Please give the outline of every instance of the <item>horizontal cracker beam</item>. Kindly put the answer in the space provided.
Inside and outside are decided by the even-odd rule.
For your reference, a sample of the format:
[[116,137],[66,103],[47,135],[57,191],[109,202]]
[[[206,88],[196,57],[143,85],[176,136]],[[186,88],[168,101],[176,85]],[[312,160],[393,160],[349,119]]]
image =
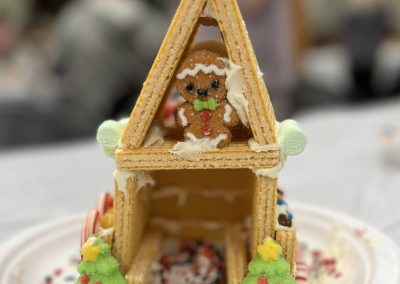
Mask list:
[[168,141],[160,145],[156,145],[143,149],[143,148],[128,150],[117,150],[116,157],[117,168],[120,170],[155,170],[178,169],[220,169],[261,168],[269,168],[278,166],[280,158],[280,151],[255,152],[249,149],[247,142],[234,142],[228,147],[221,149],[209,150],[199,153],[193,154],[191,159],[168,152],[172,149],[174,142]]

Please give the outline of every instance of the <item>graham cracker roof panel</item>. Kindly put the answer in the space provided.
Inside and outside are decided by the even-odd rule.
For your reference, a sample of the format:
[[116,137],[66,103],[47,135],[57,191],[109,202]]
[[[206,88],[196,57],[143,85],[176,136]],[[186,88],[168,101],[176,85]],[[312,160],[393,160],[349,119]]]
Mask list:
[[241,142],[234,142],[229,146],[222,149],[209,150],[199,153],[192,154],[189,159],[169,152],[175,143],[172,141],[167,141],[160,145],[154,145],[147,148],[143,148],[128,150],[117,150],[116,157],[117,168],[120,170],[155,170],[178,169],[230,169],[253,168],[271,168],[277,166],[280,161],[280,151],[277,150],[264,152],[256,152],[249,149],[247,141]]
[[276,142],[275,131],[275,122],[276,120],[274,110],[264,81],[261,75],[261,73],[246,27],[236,0],[210,0],[216,14],[218,23],[228,50],[229,58],[236,64],[241,66],[245,81],[244,94],[249,103],[249,121],[255,140],[260,144],[272,144]]
[[256,141],[262,145],[276,143],[275,130],[275,116],[265,84],[260,73],[257,61],[238,6],[236,0],[182,0],[150,72],[129,120],[128,125],[121,139],[123,149],[136,149],[140,147],[146,135],[175,72],[182,56],[190,43],[190,39],[195,31],[203,10],[207,3],[215,10],[215,17],[225,41],[230,59],[236,64],[241,65],[244,79],[244,94],[249,103],[248,115],[249,123]]
[[207,0],[182,0],[180,5],[169,28],[166,36],[163,42],[143,87],[134,109],[130,117],[128,124],[121,141],[124,148],[139,148],[143,142],[163,97],[169,85],[173,75],[196,27],[199,17],[205,6]]

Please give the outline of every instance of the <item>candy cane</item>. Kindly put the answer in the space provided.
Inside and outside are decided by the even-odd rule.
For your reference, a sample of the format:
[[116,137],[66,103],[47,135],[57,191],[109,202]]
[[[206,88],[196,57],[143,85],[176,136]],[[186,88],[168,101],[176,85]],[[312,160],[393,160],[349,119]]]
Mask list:
[[96,210],[91,210],[91,211],[87,213],[84,224],[82,229],[81,238],[81,247],[82,247],[90,236],[94,236],[95,234],[100,221],[100,213]]
[[308,280],[309,276],[309,267],[306,263],[305,254],[306,247],[300,245],[297,247],[296,258],[296,268],[295,279],[298,284],[306,284],[310,282]]

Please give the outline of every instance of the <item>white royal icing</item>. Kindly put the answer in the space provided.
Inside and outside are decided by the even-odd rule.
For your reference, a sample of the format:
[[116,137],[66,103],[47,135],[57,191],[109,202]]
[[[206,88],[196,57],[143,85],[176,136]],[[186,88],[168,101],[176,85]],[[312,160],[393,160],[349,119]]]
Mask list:
[[279,144],[275,144],[261,145],[254,140],[254,138],[252,138],[248,140],[248,143],[251,150],[257,152],[261,152],[272,151],[281,150],[281,145]]
[[228,104],[226,104],[225,107],[224,118],[223,116],[224,121],[228,123],[231,122],[231,115],[233,110],[231,106]]
[[238,190],[234,191],[230,190],[228,191],[221,189],[213,189],[211,190],[203,189],[200,191],[190,191],[184,188],[176,187],[164,187],[162,188],[158,188],[151,193],[151,199],[157,200],[172,197],[176,197],[177,201],[177,206],[181,207],[185,206],[188,198],[189,194],[193,195],[197,195],[202,197],[211,199],[216,198],[221,198],[228,202],[234,202],[238,198],[247,195],[248,193],[244,191]]
[[136,191],[140,191],[140,189],[147,185],[155,185],[155,181],[154,180],[148,172],[143,171],[125,171],[115,170],[114,173],[114,178],[117,184],[118,190],[124,193],[125,195],[127,191],[128,181],[131,178],[136,178],[136,184],[137,182]]
[[199,153],[205,150],[216,149],[218,144],[223,140],[227,139],[227,134],[219,134],[216,138],[212,139],[205,137],[200,139],[196,138],[193,133],[186,133],[186,137],[190,140],[182,142],[177,142],[169,152],[174,154],[179,155],[185,158],[190,159],[198,160],[200,158],[194,154]]
[[221,222],[217,222],[198,220],[183,220],[179,221],[165,218],[161,217],[153,217],[150,222],[152,226],[157,226],[163,228],[167,232],[172,235],[177,235],[181,231],[183,227],[191,227],[200,228],[211,231],[224,229],[225,224]]
[[164,131],[161,127],[157,126],[153,126],[150,130],[146,137],[145,141],[143,143],[142,148],[147,148],[151,146],[156,144],[160,144],[164,143]]
[[[277,178],[280,172],[283,167],[286,160],[286,158],[283,153],[284,153],[279,137],[278,138],[278,142],[277,144],[273,144],[261,145],[258,143],[252,138],[248,140],[249,147],[252,151],[259,152],[272,151],[276,150],[280,150],[280,161],[278,165],[274,167],[270,168],[260,169],[252,169],[253,172],[258,176],[263,176],[275,179],[276,178]],[[279,126],[279,122],[276,122],[276,126],[275,128],[277,134],[278,132]]]
[[196,64],[194,68],[187,68],[180,72],[176,77],[180,80],[184,79],[189,76],[193,77],[197,76],[200,71],[201,71],[206,74],[214,73],[218,76],[222,76],[226,74],[227,72],[226,68],[221,68],[213,64],[209,65],[201,64]]
[[180,108],[178,111],[178,116],[180,119],[183,127],[186,127],[188,125],[188,121],[185,115],[184,114],[185,110],[184,108]]
[[245,100],[243,87],[244,83],[243,76],[241,70],[242,67],[233,63],[233,62],[226,58],[218,58],[223,61],[226,67],[226,80],[225,84],[227,89],[227,99],[229,102],[235,109],[243,125],[248,126],[248,107],[249,103],[246,99]]
[[98,234],[99,237],[104,237],[111,236],[113,234],[114,230],[113,228],[106,229],[102,228],[100,228]]

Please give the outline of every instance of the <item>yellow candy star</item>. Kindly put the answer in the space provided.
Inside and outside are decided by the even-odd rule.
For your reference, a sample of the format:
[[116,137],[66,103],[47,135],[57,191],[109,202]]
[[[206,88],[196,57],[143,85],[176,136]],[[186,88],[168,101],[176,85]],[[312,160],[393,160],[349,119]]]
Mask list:
[[100,252],[100,248],[93,242],[94,241],[88,240],[82,248],[81,251],[82,256],[84,261],[96,261],[97,257]]
[[276,260],[280,257],[282,253],[282,249],[280,245],[275,242],[272,238],[269,237],[264,240],[263,244],[259,245],[258,244],[257,251],[259,255],[263,261],[269,261]]

